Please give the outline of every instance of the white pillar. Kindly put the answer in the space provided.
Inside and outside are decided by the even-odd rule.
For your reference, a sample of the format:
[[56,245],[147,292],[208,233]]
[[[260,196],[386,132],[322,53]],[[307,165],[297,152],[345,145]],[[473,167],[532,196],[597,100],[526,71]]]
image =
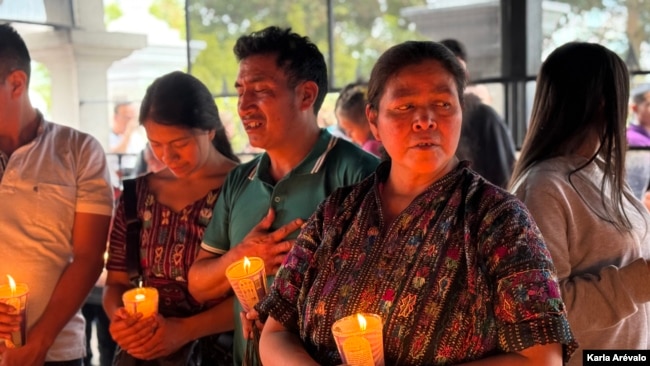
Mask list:
[[114,61],[127,57],[135,50],[146,47],[146,36],[137,34],[82,30],[78,29],[61,29],[55,31],[25,34],[24,37],[33,59],[44,64],[50,71],[52,82],[52,103],[51,118],[55,122],[72,126],[95,136],[106,148],[108,144],[109,125],[107,78],[107,71]]

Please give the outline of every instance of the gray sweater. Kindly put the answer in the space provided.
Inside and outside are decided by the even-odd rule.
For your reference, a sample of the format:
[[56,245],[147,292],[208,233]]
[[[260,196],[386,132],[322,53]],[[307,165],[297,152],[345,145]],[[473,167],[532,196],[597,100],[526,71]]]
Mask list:
[[529,208],[544,237],[558,272],[563,298],[567,306],[570,325],[580,346],[568,365],[582,365],[582,349],[650,349],[650,271],[647,266],[650,255],[650,214],[644,209],[640,214],[629,201],[625,202],[626,213],[632,222],[634,229],[630,232],[621,233],[610,223],[600,218],[603,210],[600,204],[600,184],[603,173],[595,162],[568,180],[568,172],[586,162],[581,156],[551,158],[532,167],[519,183],[514,192]]

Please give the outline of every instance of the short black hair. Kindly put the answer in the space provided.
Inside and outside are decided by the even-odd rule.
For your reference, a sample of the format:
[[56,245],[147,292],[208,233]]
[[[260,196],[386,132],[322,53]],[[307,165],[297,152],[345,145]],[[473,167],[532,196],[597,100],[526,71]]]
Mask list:
[[368,86],[367,82],[359,80],[359,81],[351,83],[345,86],[340,92],[335,103],[335,111],[338,119],[338,112],[350,119],[350,121],[356,124],[367,124],[367,121],[365,111],[368,99]]
[[453,52],[455,56],[459,58],[465,62],[467,62],[467,53],[464,44],[455,39],[449,38],[448,39],[444,39],[439,42]]
[[8,24],[0,24],[0,80],[4,80],[10,72],[17,70],[21,70],[26,73],[29,81],[31,70],[31,60],[29,52],[23,39],[13,27]]
[[458,96],[461,106],[463,103],[463,98],[466,81],[466,74],[457,57],[446,47],[440,43],[429,41],[407,41],[391,47],[380,56],[373,67],[368,84],[368,105],[373,109],[377,110],[379,107],[379,102],[385,90],[385,86],[390,79],[403,69],[409,66],[418,64],[422,62],[431,60],[439,62],[442,67],[453,76],[457,88]]
[[276,26],[271,26],[241,37],[237,40],[233,50],[238,61],[257,55],[277,55],[276,65],[283,69],[288,78],[290,86],[295,86],[304,81],[312,81],[316,83],[319,89],[314,105],[314,114],[318,114],[328,90],[327,68],[324,57],[315,44],[308,38],[291,31],[291,28],[282,29]]

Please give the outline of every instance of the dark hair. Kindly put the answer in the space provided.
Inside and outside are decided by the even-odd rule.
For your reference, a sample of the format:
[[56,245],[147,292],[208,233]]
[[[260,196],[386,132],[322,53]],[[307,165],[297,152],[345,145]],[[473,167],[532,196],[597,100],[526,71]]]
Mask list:
[[384,92],[385,85],[390,78],[406,67],[419,64],[425,61],[433,60],[439,62],[454,78],[456,85],[460,103],[463,104],[463,93],[466,81],[466,75],[464,70],[457,59],[449,49],[439,43],[428,41],[407,41],[391,47],[381,55],[375,64],[372,70],[368,85],[368,104],[374,109],[378,109],[380,100]]
[[26,73],[28,82],[29,82],[31,71],[31,60],[29,52],[24,41],[14,28],[7,24],[0,24],[0,80],[4,80],[9,74],[11,72],[15,70],[20,70]]
[[262,30],[239,37],[233,49],[236,59],[240,61],[251,56],[269,54],[277,54],[276,65],[283,69],[288,78],[290,88],[304,81],[314,81],[318,87],[318,94],[314,103],[314,114],[317,115],[326,96],[328,87],[327,68],[324,57],[315,44],[310,41],[308,37],[304,37],[292,32],[290,28],[282,29],[276,26],[271,26]]
[[335,112],[340,113],[350,118],[351,122],[360,125],[366,125],[367,121],[365,113],[366,103],[367,105],[368,86],[366,82],[359,81],[346,85],[340,92],[335,104]]
[[449,39],[444,39],[439,42],[446,47],[457,57],[466,62],[467,62],[467,54],[465,46],[459,41],[455,39],[447,38]]
[[555,49],[543,63],[539,72],[529,128],[523,144],[520,157],[515,166],[510,182],[511,187],[520,179],[529,168],[537,163],[551,158],[570,154],[579,149],[590,133],[596,133],[600,140],[600,147],[590,158],[588,162],[568,174],[569,182],[573,175],[598,158],[602,158],[604,174],[601,184],[601,202],[608,217],[600,217],[610,222],[619,230],[628,230],[632,228],[624,209],[623,196],[632,200],[632,195],[624,191],[625,179],[626,124],[628,109],[629,87],[629,77],[628,70],[624,62],[617,54],[598,44],[579,42],[572,42]]
[[204,84],[192,75],[179,71],[175,71],[158,78],[148,87],[141,105],[139,120],[141,124],[149,119],[163,125],[184,127],[190,129],[198,129],[206,131],[215,130],[215,136],[212,142],[215,148],[222,154],[231,160],[240,161],[234,153],[227,137],[226,131],[220,118],[217,106],[210,92]]

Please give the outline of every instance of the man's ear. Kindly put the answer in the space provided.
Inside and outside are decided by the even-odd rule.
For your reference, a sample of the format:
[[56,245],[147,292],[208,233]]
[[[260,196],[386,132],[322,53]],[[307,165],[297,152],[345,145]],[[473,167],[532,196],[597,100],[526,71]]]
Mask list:
[[299,99],[300,110],[312,109],[316,99],[318,95],[319,89],[318,85],[312,81],[303,81],[297,88],[297,95]]
[[369,126],[372,133],[376,141],[381,141],[381,139],[377,126],[378,113],[376,109],[367,104],[366,109],[366,116],[369,123]]
[[19,97],[23,94],[28,92],[28,79],[27,75],[24,71],[20,70],[15,70],[10,72],[6,80],[7,84],[11,87],[11,93],[12,97]]

